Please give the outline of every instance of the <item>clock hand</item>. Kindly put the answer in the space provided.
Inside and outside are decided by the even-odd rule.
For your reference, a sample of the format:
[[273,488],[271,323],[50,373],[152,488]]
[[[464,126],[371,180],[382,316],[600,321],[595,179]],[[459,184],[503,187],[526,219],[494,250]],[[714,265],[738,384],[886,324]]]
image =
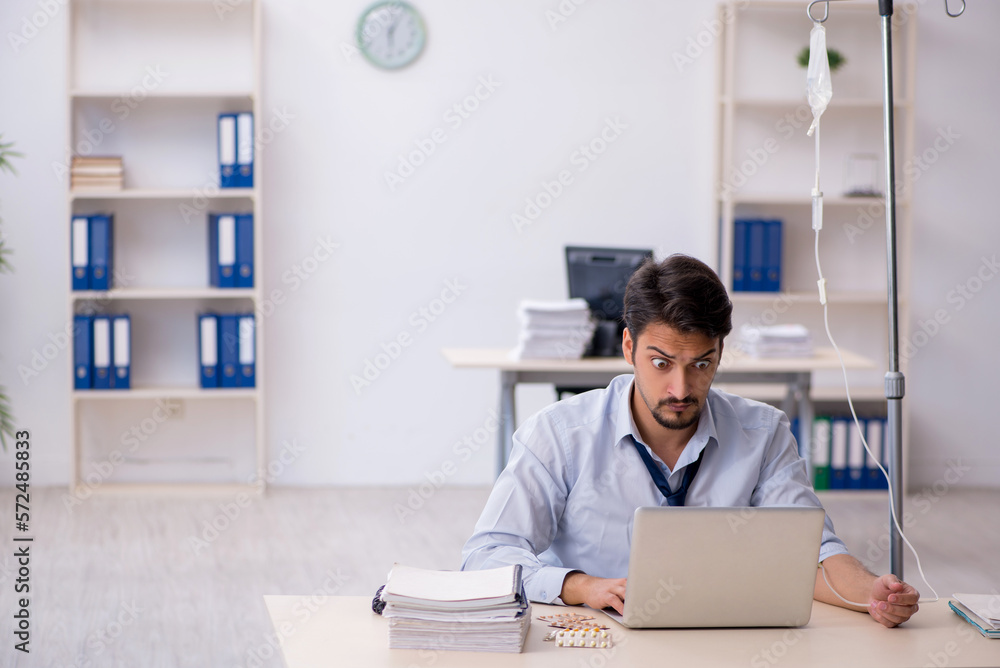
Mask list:
[[394,40],[394,32],[397,26],[398,22],[398,18],[395,18],[389,26],[387,30],[387,38],[389,45],[390,50],[393,46]]

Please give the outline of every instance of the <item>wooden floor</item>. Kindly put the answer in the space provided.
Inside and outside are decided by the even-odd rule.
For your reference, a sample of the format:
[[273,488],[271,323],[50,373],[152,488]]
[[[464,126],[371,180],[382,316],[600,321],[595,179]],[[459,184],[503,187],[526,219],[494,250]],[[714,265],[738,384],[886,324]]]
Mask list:
[[[31,656],[12,651],[15,565],[10,519],[2,521],[0,568],[0,666],[199,666],[282,666],[261,596],[267,594],[372,595],[395,561],[431,568],[457,568],[460,551],[488,495],[488,488],[444,488],[423,499],[414,488],[344,490],[270,490],[264,497],[206,497],[97,496],[69,508],[64,489],[32,491],[31,597]],[[941,596],[959,592],[990,592],[1000,589],[1000,492],[938,488],[920,493],[908,501],[908,535],[921,554],[925,571]],[[879,573],[887,570],[887,506],[883,497],[826,493],[823,498],[841,536],[856,555]],[[0,490],[0,516],[12,518],[14,501],[11,490]],[[907,562],[906,578],[928,595],[910,556]]]

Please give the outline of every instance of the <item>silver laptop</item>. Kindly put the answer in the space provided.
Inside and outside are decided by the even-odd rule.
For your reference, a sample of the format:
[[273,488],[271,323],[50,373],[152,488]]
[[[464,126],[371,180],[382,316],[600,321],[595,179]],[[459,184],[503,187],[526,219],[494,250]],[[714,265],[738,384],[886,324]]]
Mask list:
[[623,616],[611,611],[610,616],[630,628],[729,627],[792,627],[805,625],[810,618],[825,511],[821,508],[799,507],[719,508],[705,507],[641,507],[635,511]]

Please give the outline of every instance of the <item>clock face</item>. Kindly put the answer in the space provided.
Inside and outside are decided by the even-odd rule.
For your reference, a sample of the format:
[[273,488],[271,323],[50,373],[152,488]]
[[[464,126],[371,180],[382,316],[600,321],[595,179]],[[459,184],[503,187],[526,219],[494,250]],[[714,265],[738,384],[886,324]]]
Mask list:
[[362,14],[357,27],[357,40],[359,48],[368,60],[380,67],[391,69],[402,67],[412,62],[422,51],[426,38],[426,31],[421,17],[413,7],[405,2],[389,0],[372,6]]

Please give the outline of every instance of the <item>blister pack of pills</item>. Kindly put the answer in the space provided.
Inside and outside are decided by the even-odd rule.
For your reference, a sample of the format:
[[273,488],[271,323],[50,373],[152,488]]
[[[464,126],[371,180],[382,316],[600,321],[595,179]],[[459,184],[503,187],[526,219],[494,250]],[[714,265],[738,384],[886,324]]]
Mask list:
[[554,640],[557,647],[596,648],[608,648],[612,647],[612,635],[606,630],[594,627],[590,628],[566,629],[557,632]]

